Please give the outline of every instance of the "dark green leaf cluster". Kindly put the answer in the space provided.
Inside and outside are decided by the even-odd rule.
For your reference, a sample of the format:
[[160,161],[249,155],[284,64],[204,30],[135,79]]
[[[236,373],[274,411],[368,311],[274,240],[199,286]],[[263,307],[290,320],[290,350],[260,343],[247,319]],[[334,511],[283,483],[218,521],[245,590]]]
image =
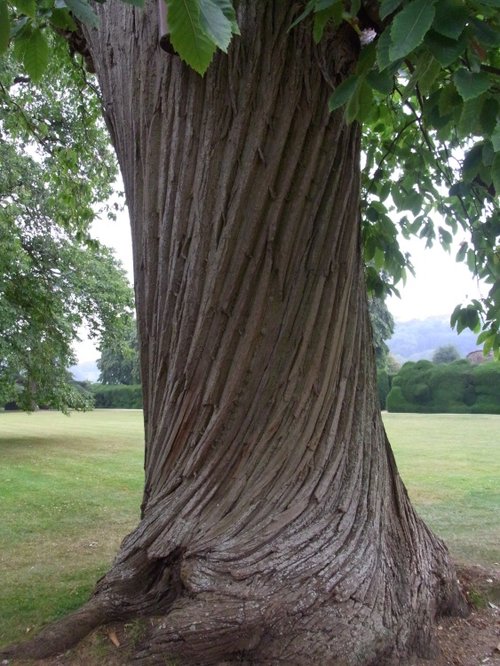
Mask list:
[[[62,32],[73,31],[77,28],[70,11],[79,19],[88,20],[95,16],[88,3],[84,0],[68,0],[67,3],[61,0],[0,0],[0,54],[6,51],[10,40],[14,45],[14,53],[18,62],[22,63],[26,72],[33,81],[39,81],[48,68],[53,44],[54,35]],[[80,4],[87,9],[80,17],[75,10]]]
[[[473,274],[487,285],[484,298],[458,307],[451,320],[459,331],[465,327],[483,331],[479,341],[489,349],[500,347],[498,324],[500,317],[499,205],[500,129],[500,3],[492,0],[486,2],[462,0],[381,2],[377,16],[373,16],[373,41],[362,48],[355,72],[333,92],[330,104],[332,109],[343,107],[346,120],[363,122],[364,155],[363,188],[363,231],[368,287],[376,293],[391,291],[412,264],[399,250],[398,235],[422,237],[430,247],[436,240],[449,251],[456,236],[463,238],[456,260],[465,262]],[[381,270],[390,280],[381,280]]]

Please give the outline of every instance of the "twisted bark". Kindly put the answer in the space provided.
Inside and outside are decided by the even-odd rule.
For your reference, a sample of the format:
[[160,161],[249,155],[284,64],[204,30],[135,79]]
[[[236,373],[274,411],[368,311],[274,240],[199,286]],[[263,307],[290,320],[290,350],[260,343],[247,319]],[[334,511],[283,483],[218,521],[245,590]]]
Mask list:
[[320,664],[400,663],[410,653],[432,654],[432,625],[436,614],[464,610],[446,549],[415,514],[401,482],[382,426],[375,389],[375,370],[359,245],[359,128],[326,111],[328,96],[356,62],[359,45],[350,30],[337,31],[319,48],[314,46],[307,26],[288,31],[296,8],[291,2],[240,2],[239,15],[242,34],[226,56],[217,57],[204,80],[158,47],[154,6],[143,12],[116,2],[99,6],[100,27],[85,34],[105,100],[105,112],[121,166],[131,218],[145,411],[146,477],[141,523],[124,541],[113,567],[97,586],[92,603],[101,604],[113,619],[142,614],[158,616],[151,634],[136,656],[140,664],[164,663],[166,656],[201,664],[243,660],[249,663]]

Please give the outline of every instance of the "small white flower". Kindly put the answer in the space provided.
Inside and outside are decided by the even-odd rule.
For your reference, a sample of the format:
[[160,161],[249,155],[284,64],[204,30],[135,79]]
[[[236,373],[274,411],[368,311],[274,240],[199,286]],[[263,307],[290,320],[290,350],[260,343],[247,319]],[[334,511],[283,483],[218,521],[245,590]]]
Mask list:
[[375,30],[371,28],[367,28],[362,31],[360,35],[360,42],[362,46],[368,45],[369,44],[376,38],[377,34]]

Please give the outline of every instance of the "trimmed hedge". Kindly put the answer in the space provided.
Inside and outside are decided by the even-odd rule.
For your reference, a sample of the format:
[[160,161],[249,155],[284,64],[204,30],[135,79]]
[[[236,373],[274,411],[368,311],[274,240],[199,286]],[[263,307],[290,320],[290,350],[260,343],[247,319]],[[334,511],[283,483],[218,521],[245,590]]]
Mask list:
[[140,409],[143,407],[142,398],[142,389],[140,385],[111,385],[95,384],[90,388],[94,397],[96,408],[110,408],[133,409]]
[[490,362],[474,366],[463,360],[447,364],[434,364],[428,361],[411,362],[405,363],[394,379],[386,402],[388,411],[393,412],[450,413],[500,414],[500,362]]

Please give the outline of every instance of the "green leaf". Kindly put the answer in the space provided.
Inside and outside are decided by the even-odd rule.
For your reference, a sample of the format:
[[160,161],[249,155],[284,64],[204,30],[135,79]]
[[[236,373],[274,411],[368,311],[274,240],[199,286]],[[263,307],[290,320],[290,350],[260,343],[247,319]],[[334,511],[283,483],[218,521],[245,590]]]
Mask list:
[[456,325],[460,316],[461,310],[461,306],[459,305],[457,306],[456,306],[450,318],[450,324],[451,328],[455,328]]
[[382,33],[377,41],[377,63],[380,71],[384,70],[391,64],[391,60],[389,55],[389,51],[391,44],[391,38],[390,29],[386,28]]
[[439,114],[443,117],[447,116],[455,110],[462,102],[461,97],[459,96],[453,83],[450,83],[442,88],[439,95],[438,106]]
[[466,40],[464,38],[457,41],[446,37],[430,29],[425,38],[425,45],[433,55],[438,62],[444,67],[446,67],[456,61],[466,48],[467,44]]
[[491,170],[492,181],[495,189],[496,196],[500,196],[500,153],[496,153]]
[[469,268],[470,271],[474,274],[476,274],[476,270],[477,266],[476,257],[474,250],[470,249],[467,252],[467,264]]
[[303,12],[301,12],[297,18],[293,21],[289,29],[290,30],[296,26],[301,22],[311,13],[317,9],[316,4],[316,0],[309,0]]
[[34,19],[36,15],[36,4],[35,0],[14,0],[14,4],[19,11],[23,14]]
[[240,35],[240,32],[238,24],[235,10],[231,0],[212,0],[221,10],[231,25],[231,30],[233,34]]
[[466,242],[462,242],[456,256],[456,261],[461,263],[464,259],[466,255],[468,248],[468,243]]
[[419,60],[419,67],[416,72],[419,88],[422,94],[427,95],[442,70],[441,64],[433,57],[426,54]]
[[382,248],[378,247],[375,251],[374,256],[374,260],[375,268],[380,271],[384,266],[385,262],[385,256],[384,252]]
[[341,3],[343,3],[343,0],[315,0],[315,7],[314,11],[316,12],[320,12],[331,8],[335,5]]
[[485,21],[473,18],[471,22],[473,26],[478,40],[483,44],[487,46],[496,47],[500,46],[500,32]]
[[29,23],[23,26],[16,37],[14,41],[13,48],[13,52],[14,56],[19,62],[23,62],[26,49],[30,38],[32,33],[32,29]]
[[372,86],[372,88],[384,95],[389,95],[393,91],[394,85],[394,79],[393,75],[386,70],[382,72],[372,70],[366,77],[367,82]]
[[495,153],[500,152],[500,120],[497,120],[495,128],[491,136],[491,140]]
[[477,340],[477,344],[480,345],[491,336],[491,332],[489,330],[485,330],[487,331],[483,331],[478,337]]
[[313,32],[313,38],[315,43],[319,43],[321,40],[326,26],[331,20],[334,25],[339,25],[342,20],[344,8],[342,4],[338,1],[330,7],[320,11],[316,11],[314,15]]
[[412,190],[408,195],[406,199],[404,208],[410,210],[414,215],[418,215],[422,208],[424,200],[423,196],[418,192],[416,190]]
[[482,165],[483,149],[483,145],[480,143],[475,145],[466,153],[462,167],[463,177],[466,182],[471,182],[478,173]]
[[468,13],[464,5],[458,0],[439,0],[436,7],[436,14],[432,26],[433,30],[443,35],[452,39],[457,39],[462,33],[469,18]]
[[199,0],[200,4],[200,23],[203,30],[214,44],[224,52],[227,52],[232,36],[232,28],[231,23],[214,0]]
[[373,67],[375,63],[376,57],[376,45],[373,41],[372,43],[364,47],[361,51],[356,67],[355,73],[359,75],[366,75]]
[[392,62],[405,57],[421,44],[426,34],[431,26],[435,15],[434,0],[413,0],[396,15],[391,26],[391,45],[389,49],[389,57]]
[[492,146],[490,142],[484,142],[482,149],[482,159],[483,165],[487,167],[492,167],[495,156],[495,153]]
[[90,26],[95,27],[98,25],[98,18],[93,10],[87,0],[65,0],[65,4],[75,17],[82,22]]
[[329,110],[333,111],[339,108],[348,102],[352,97],[355,92],[359,77],[354,75],[345,80],[338,86],[330,97],[328,102]]
[[8,9],[7,4],[5,0],[0,0],[0,53],[5,52],[8,48],[10,36],[10,23]]
[[373,110],[373,92],[371,87],[367,84],[365,80],[362,80],[356,91],[355,95],[358,99],[358,110],[355,117],[359,122],[363,122],[369,118]]
[[466,137],[474,134],[479,136],[480,132],[480,120],[481,112],[484,100],[480,97],[476,97],[476,98],[469,100],[463,104],[459,122],[458,125],[458,133],[461,138]]
[[480,121],[484,133],[489,136],[494,132],[497,120],[499,109],[499,102],[493,97],[488,97],[485,101],[481,110]]
[[[362,0],[350,0],[349,13],[350,16],[355,17],[357,16],[361,8],[361,4]],[[321,2],[321,0],[317,1]]]
[[484,72],[471,72],[462,67],[455,72],[453,78],[456,87],[463,100],[466,101],[477,97],[488,90],[490,84],[488,75]]
[[380,3],[379,16],[383,20],[388,16],[394,12],[401,4],[402,0],[384,0]]
[[465,311],[465,325],[471,330],[479,334],[480,328],[480,321],[479,314],[475,306],[471,305],[468,305]]
[[69,13],[67,9],[53,9],[51,14],[50,21],[54,26],[67,30],[74,31],[77,29],[76,23],[75,22]]
[[216,49],[216,45],[205,32],[202,26],[200,12],[200,5],[198,0],[168,0],[168,18],[170,30],[170,37],[173,47],[185,62],[201,75],[205,73],[211,61]]
[[451,233],[442,227],[441,226],[438,228],[441,245],[446,249],[447,249],[449,248],[453,239]]
[[27,73],[34,82],[38,81],[46,71],[49,59],[49,49],[47,41],[43,33],[40,29],[34,29],[26,46],[24,54],[23,63]]

